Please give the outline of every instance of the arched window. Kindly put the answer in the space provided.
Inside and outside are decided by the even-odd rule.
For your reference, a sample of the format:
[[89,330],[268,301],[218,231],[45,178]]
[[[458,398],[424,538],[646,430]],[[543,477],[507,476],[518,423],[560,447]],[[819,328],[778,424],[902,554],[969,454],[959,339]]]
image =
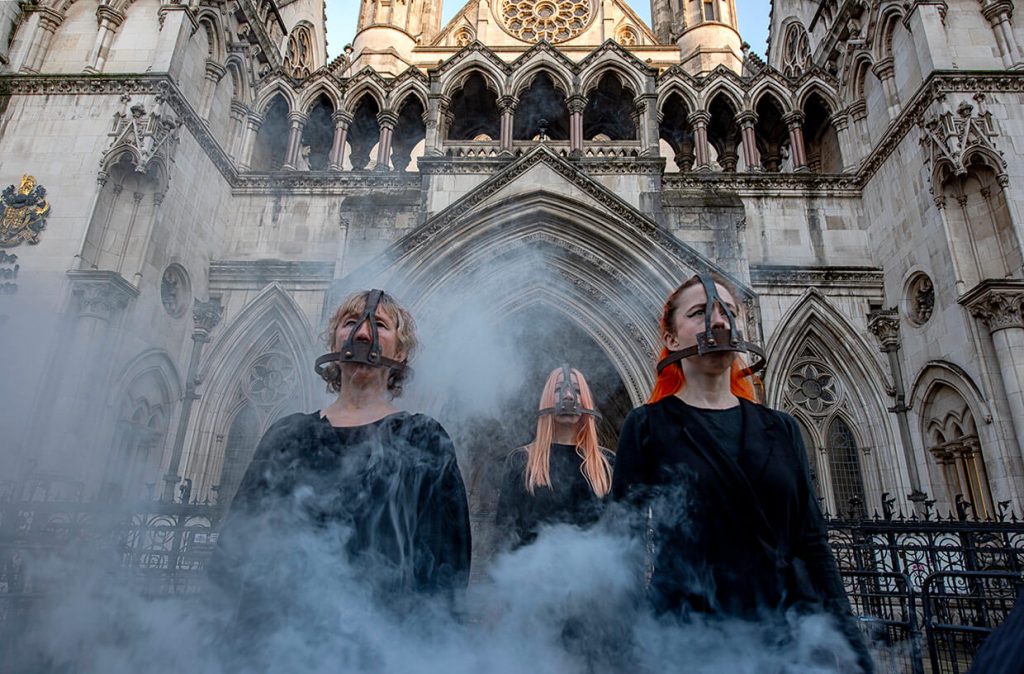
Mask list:
[[287,101],[281,96],[276,95],[266,109],[255,140],[251,164],[252,171],[275,171],[280,170],[285,162],[290,131],[289,108]]
[[324,171],[328,169],[335,128],[333,117],[334,109],[333,104],[322,94],[310,110],[308,118],[304,126],[301,141],[299,165],[300,170]]
[[569,140],[569,118],[565,94],[556,87],[552,79],[545,73],[540,73],[535,78],[529,88],[520,93],[515,113],[513,135],[514,140],[529,140],[544,136],[551,140]]
[[171,397],[166,380],[155,368],[138,376],[127,386],[120,403],[120,413],[117,419],[112,451],[108,459],[105,475],[105,487],[103,498],[109,500],[151,498],[160,494],[161,478],[161,465],[170,415]]
[[615,75],[608,73],[602,76],[597,86],[586,94],[588,99],[583,114],[583,137],[587,140],[595,140],[600,133],[610,141],[636,140],[637,130],[634,117],[635,107],[633,102],[635,95],[631,89],[624,87]]
[[467,77],[463,86],[453,94],[449,109],[452,120],[447,131],[447,139],[454,141],[471,141],[485,136],[489,140],[500,140],[500,116],[497,103],[497,94],[489,88],[483,76],[478,73],[472,73]]
[[858,444],[852,429],[842,416],[837,416],[829,423],[827,435],[827,451],[831,481],[838,513],[865,516],[866,499],[858,450]]
[[786,76],[793,78],[797,77],[807,70],[810,65],[811,57],[808,34],[801,23],[793,22],[787,27],[783,43],[783,71]]
[[235,416],[228,432],[225,447],[223,465],[219,482],[216,488],[218,504],[228,505],[232,501],[243,476],[253,456],[259,437],[259,418],[252,405],[246,404]]
[[284,64],[285,71],[297,79],[304,79],[310,76],[314,68],[314,59],[313,38],[311,28],[308,24],[300,24],[293,29],[289,37]]

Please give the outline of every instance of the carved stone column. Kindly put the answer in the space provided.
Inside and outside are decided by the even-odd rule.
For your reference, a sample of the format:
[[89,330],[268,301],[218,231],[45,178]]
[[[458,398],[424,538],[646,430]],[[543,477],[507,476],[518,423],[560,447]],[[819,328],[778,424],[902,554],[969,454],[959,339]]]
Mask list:
[[1012,280],[986,280],[971,289],[958,300],[989,332],[994,350],[1018,445],[1018,451],[1024,447],[1024,356],[1024,316],[1021,309],[1024,304],[1024,281]]
[[84,68],[85,72],[99,73],[103,70],[113,38],[118,27],[123,23],[125,16],[122,12],[106,4],[99,4],[96,12],[99,25],[99,29],[93,49],[88,60],[88,65]]
[[578,94],[569,97],[566,102],[569,113],[569,118],[570,152],[578,155],[582,154],[584,142],[583,131],[583,113],[586,107],[587,101],[586,97]]
[[992,27],[1004,66],[1008,68],[1018,69],[1024,66],[1019,46],[1014,35],[1010,19],[1014,8],[1012,0],[983,0],[982,12]]
[[247,118],[245,132],[242,139],[238,167],[239,171],[247,171],[250,167],[256,136],[263,122],[262,115],[257,114],[250,111]]
[[201,382],[197,372],[204,347],[210,340],[210,334],[222,319],[223,311],[219,297],[212,297],[207,301],[194,300],[193,317],[192,349],[189,362],[181,411],[179,416],[172,453],[167,472],[164,477],[164,486],[161,499],[168,502],[173,501],[175,489],[180,480],[179,471],[185,443],[189,428],[194,402],[202,397],[196,392]]
[[857,162],[854,161],[854,157],[857,153],[853,142],[850,133],[849,117],[847,111],[840,111],[830,117],[830,122],[837,132],[842,161],[842,170],[849,173],[855,169]]
[[657,104],[657,93],[645,93],[637,96],[634,103],[637,114],[637,124],[638,138],[643,144],[643,153],[647,156],[660,157],[660,139]]
[[378,151],[375,170],[381,171],[385,171],[389,170],[392,140],[393,132],[398,120],[398,115],[394,112],[389,110],[385,110],[378,113],[377,120],[380,127],[380,136],[378,144]]
[[897,416],[903,455],[906,462],[911,491],[907,498],[919,507],[927,498],[927,494],[923,491],[914,450],[908,415],[909,408],[906,404],[906,392],[898,355],[901,346],[900,329],[900,318],[896,308],[872,312],[868,316],[868,328],[880,343],[881,351],[887,355],[895,390],[895,405],[888,410]]
[[293,111],[289,113],[290,130],[287,149],[283,169],[293,171],[298,169],[298,158],[302,133],[306,122],[308,119],[308,115],[301,112]]
[[353,118],[351,114],[345,111],[338,111],[333,114],[332,118],[335,124],[332,146],[329,158],[329,170],[334,171],[343,171],[344,153],[348,128]]
[[438,156],[443,154],[442,144],[447,131],[443,128],[443,120],[447,113],[450,102],[450,97],[437,93],[431,93],[428,97],[428,108],[425,114],[425,154],[431,156]]
[[244,138],[246,129],[246,121],[248,114],[248,108],[238,100],[233,99],[230,105],[231,135],[228,144],[228,151],[233,160],[238,162],[241,152],[242,142]]
[[513,150],[513,140],[514,118],[515,111],[518,101],[514,96],[505,95],[498,100],[498,105],[501,113],[500,126],[500,150],[502,154],[511,154]]
[[205,64],[205,68],[203,88],[200,104],[200,114],[203,119],[208,119],[215,96],[217,86],[226,73],[226,68],[212,60],[208,59]]
[[39,14],[36,33],[33,38],[20,71],[27,73],[37,73],[41,68],[53,37],[57,29],[64,20],[64,15],[48,7],[39,7],[33,10]]
[[791,157],[794,171],[808,171],[806,152],[802,126],[804,119],[803,113],[798,111],[792,111],[782,118],[788,129],[790,138]]
[[694,143],[695,161],[694,170],[699,171],[710,171],[710,164],[707,131],[707,125],[711,117],[710,112],[703,110],[699,110],[690,114],[688,118],[694,132]]
[[894,62],[892,57],[888,57],[875,63],[872,67],[872,71],[881,82],[886,95],[888,107],[888,114],[890,119],[895,119],[902,110],[894,75]]
[[736,118],[737,123],[740,125],[743,148],[744,160],[747,171],[752,172],[761,171],[761,163],[760,154],[756,144],[756,139],[755,128],[758,117],[754,111],[748,110],[744,110],[739,113]]
[[867,120],[867,106],[865,98],[862,98],[848,106],[849,116],[853,123],[853,135],[857,144],[859,157],[865,157],[870,150],[868,139]]

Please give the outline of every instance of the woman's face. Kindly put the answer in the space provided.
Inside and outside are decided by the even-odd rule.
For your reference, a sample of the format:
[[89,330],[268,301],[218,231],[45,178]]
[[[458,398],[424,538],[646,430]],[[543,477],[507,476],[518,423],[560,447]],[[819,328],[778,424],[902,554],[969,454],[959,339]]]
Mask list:
[[[396,321],[387,312],[383,307],[378,306],[375,315],[379,346],[383,357],[399,361],[404,360],[405,354],[399,346]],[[354,313],[344,316],[337,326],[334,337],[334,350],[340,349],[354,330],[355,332],[354,341],[359,342],[371,343],[373,339],[371,328],[368,321],[359,322],[362,313]]]
[[[674,330],[663,335],[664,344],[670,351],[678,351],[697,345],[697,334],[705,332],[705,315],[707,298],[703,285],[698,283],[684,289],[676,301],[673,325]],[[736,356],[736,352],[716,352],[684,359],[682,363],[685,370],[694,367],[712,373],[728,370]],[[710,324],[712,329],[729,327],[728,317],[717,301],[714,305]],[[727,304],[734,315],[738,315],[734,298],[728,290],[720,284],[716,284],[718,295]]]
[[[566,387],[563,383],[564,379],[563,373],[559,373],[556,378],[555,399],[556,404],[560,402],[571,405],[575,394],[575,398],[579,401],[580,389],[577,374],[571,373],[571,385]],[[582,416],[578,414],[572,415],[563,414],[554,416],[557,423],[576,423]]]

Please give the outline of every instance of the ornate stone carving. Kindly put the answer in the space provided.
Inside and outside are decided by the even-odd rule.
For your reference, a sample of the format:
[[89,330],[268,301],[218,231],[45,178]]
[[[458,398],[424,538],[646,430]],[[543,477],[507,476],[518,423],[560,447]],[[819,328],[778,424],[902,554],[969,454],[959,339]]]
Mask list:
[[499,11],[502,27],[511,35],[523,41],[532,43],[544,40],[553,44],[561,43],[579,35],[590,23],[594,15],[592,0],[502,0]]
[[258,405],[265,406],[274,406],[295,390],[298,380],[298,374],[293,360],[285,353],[278,351],[272,351],[260,356],[250,365],[247,376],[243,381],[243,387],[244,393],[249,400]]
[[127,281],[119,274],[112,271],[90,270],[86,271],[70,271],[66,273],[72,284],[71,292],[80,317],[92,317],[107,321],[112,319],[130,303],[139,293],[138,289]]
[[1012,328],[1024,328],[1024,316],[1021,309],[1024,304],[1024,281],[990,281],[983,282],[963,295],[958,301],[967,308],[971,316],[979,320],[992,332]]
[[168,108],[166,96],[159,92],[155,97],[155,103],[149,113],[142,102],[131,105],[132,95],[124,94],[121,99],[123,104],[122,110],[114,114],[114,130],[109,134],[112,140],[103,161],[120,154],[125,148],[132,153],[136,172],[146,173],[154,161],[161,162],[166,168],[173,159],[178,140],[178,131],[182,123]]
[[839,403],[841,396],[836,377],[820,363],[804,362],[794,368],[788,378],[787,395],[793,403],[816,416],[821,416],[827,414]]
[[868,329],[879,340],[883,352],[898,350],[901,344],[900,335],[900,322],[898,313],[896,309],[872,311],[868,316]]
[[19,186],[10,185],[4,189],[0,198],[0,248],[11,248],[26,242],[33,245],[39,243],[39,237],[46,224],[46,220],[50,214],[50,204],[45,200],[46,192],[44,187],[38,184],[33,176],[27,174],[22,176]]
[[188,307],[188,300],[191,294],[191,289],[187,273],[181,265],[175,263],[170,265],[165,269],[161,281],[161,301],[165,310],[172,317],[178,318],[184,315]]
[[219,296],[212,296],[206,302],[195,298],[193,308],[194,333],[207,337],[212,330],[219,324],[223,314],[223,309]]
[[984,93],[976,93],[973,98],[977,105],[977,114],[974,105],[964,101],[959,104],[955,114],[949,110],[922,123],[921,143],[925,152],[925,162],[931,168],[933,192],[937,191],[936,180],[941,178],[939,171],[945,169],[959,176],[966,176],[972,156],[982,150],[989,158],[998,158],[999,165],[995,167],[1004,181],[1006,164],[993,140],[1000,134],[995,126],[991,113],[984,108],[985,98]]
[[908,319],[916,325],[922,325],[929,320],[934,310],[935,296],[934,286],[930,278],[925,273],[917,273],[909,281],[907,287],[906,306]]

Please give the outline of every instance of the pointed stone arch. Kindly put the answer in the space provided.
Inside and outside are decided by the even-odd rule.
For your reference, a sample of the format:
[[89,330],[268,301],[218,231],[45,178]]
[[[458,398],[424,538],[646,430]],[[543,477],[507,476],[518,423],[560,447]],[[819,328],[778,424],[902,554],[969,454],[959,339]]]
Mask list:
[[[893,420],[887,411],[889,403],[885,392],[889,382],[872,348],[845,316],[836,309],[820,291],[811,288],[785,313],[768,344],[768,370],[766,374],[766,405],[780,409],[800,411],[802,418],[818,420],[812,427],[821,449],[827,448],[825,434],[832,419],[841,414],[856,431],[858,444],[863,452],[860,456],[862,475],[869,502],[877,503],[882,492],[907,493],[902,454]],[[819,457],[818,467],[825,498],[833,498],[832,490],[824,478],[826,462]],[[806,380],[815,394],[807,394],[797,385]],[[838,506],[845,512],[846,505],[833,502],[831,512]],[[825,382],[832,378],[831,397]]]
[[699,98],[696,94],[692,85],[687,81],[681,78],[674,78],[663,83],[659,83],[658,92],[657,107],[660,114],[664,114],[664,105],[673,94],[678,95],[681,100],[688,106],[690,112],[698,110],[701,103]]
[[352,113],[363,97],[369,95],[381,110],[385,109],[388,96],[386,88],[373,76],[368,75],[359,77],[367,71],[361,71],[361,73],[352,79],[349,86],[346,90],[342,109]]
[[606,46],[597,50],[579,65],[579,91],[585,95],[596,86],[603,76],[609,72],[614,73],[623,86],[634,90],[638,95],[649,91],[655,73],[641,63],[631,54],[613,42],[606,42]]
[[575,65],[559,52],[552,48],[538,49],[539,45],[518,59],[513,63],[513,72],[509,84],[509,92],[514,96],[519,97],[523,91],[530,87],[536,77],[542,72],[547,74],[557,89],[561,90],[567,98],[577,92],[574,86],[575,77]]
[[[260,421],[259,436],[283,411],[309,411],[315,405],[317,381],[311,366],[316,354],[318,340],[296,301],[277,283],[271,283],[246,305],[213,343],[200,365],[199,375],[204,387],[187,453],[184,459],[185,475],[193,480],[193,492],[200,500],[211,495],[211,488],[218,484],[224,457],[224,440],[235,414],[247,402],[255,405]],[[275,371],[275,381],[282,382],[279,390],[272,390],[260,383],[251,370],[254,365]]]
[[764,97],[773,97],[784,113],[796,108],[793,95],[791,91],[781,83],[773,79],[766,78],[761,80],[748,91],[749,107],[747,109],[756,111],[759,104]]
[[314,80],[309,86],[305,87],[297,103],[297,110],[308,113],[321,95],[332,104],[334,110],[339,110],[345,97],[344,93],[334,80],[328,76],[315,76]]
[[252,107],[260,115],[264,114],[275,97],[279,96],[287,103],[289,111],[293,111],[298,109],[295,91],[280,78],[274,78],[263,86],[256,94]]
[[704,91],[699,96],[699,109],[708,110],[715,98],[720,95],[731,104],[737,113],[744,108],[745,93],[742,88],[730,79],[725,77],[719,77]]
[[[393,245],[384,254],[344,280],[343,286],[355,288],[378,282],[395,289],[418,313],[437,313],[436,306],[465,291],[486,298],[487,306],[513,305],[518,297],[545,297],[563,308],[571,306],[596,342],[606,347],[635,405],[647,398],[653,378],[653,364],[659,345],[657,320],[664,297],[689,274],[716,268],[707,258],[660,230],[655,223],[543,147],[515,163]],[[743,301],[754,302],[753,291],[737,282]],[[504,187],[514,181],[517,186],[506,192]]]

